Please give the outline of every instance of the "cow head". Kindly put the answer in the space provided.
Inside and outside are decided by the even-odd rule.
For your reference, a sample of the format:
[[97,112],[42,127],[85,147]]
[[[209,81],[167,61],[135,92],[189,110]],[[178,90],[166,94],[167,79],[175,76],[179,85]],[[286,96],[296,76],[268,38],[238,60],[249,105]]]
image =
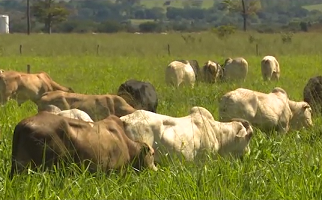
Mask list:
[[291,128],[296,130],[300,129],[304,127],[311,127],[313,126],[312,117],[312,110],[310,106],[307,102],[297,102],[289,100],[289,105],[292,112],[292,118],[290,121]]
[[224,131],[219,139],[219,141],[221,145],[219,150],[219,154],[223,155],[229,155],[229,154],[235,157],[239,157],[245,155],[243,154],[248,153],[250,152],[249,147],[249,143],[251,138],[253,134],[253,130],[251,124],[246,120],[238,118],[233,118],[230,122],[226,122],[230,130],[228,131]]
[[253,134],[253,130],[251,125],[250,122],[244,119],[240,118],[234,118],[230,121],[236,121],[242,123],[243,126],[246,130],[246,132],[242,132],[240,130],[236,135],[236,137],[242,138],[243,137],[247,137],[249,139],[251,138]]
[[154,162],[154,150],[151,146],[144,142],[140,142],[138,141],[136,142],[140,143],[141,148],[139,153],[137,157],[135,159],[133,163],[133,167],[140,170],[144,168],[146,168],[156,171],[158,170]]
[[253,129],[249,121],[239,118],[233,118],[232,121],[239,122],[242,124],[243,128],[239,129],[237,133],[236,134],[235,140],[236,144],[236,148],[237,147],[241,148],[239,150],[241,151],[237,151],[237,154],[242,155],[242,153],[246,153],[249,154],[250,152],[249,144],[250,140],[253,135]]

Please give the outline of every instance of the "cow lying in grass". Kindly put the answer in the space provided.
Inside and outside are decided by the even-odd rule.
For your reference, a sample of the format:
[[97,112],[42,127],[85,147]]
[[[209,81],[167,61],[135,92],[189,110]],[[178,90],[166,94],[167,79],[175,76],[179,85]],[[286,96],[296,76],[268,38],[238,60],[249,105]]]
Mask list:
[[11,99],[15,99],[19,105],[29,100],[36,102],[40,98],[43,93],[50,91],[54,91],[59,90],[67,92],[73,92],[72,88],[63,87],[65,86],[60,85],[51,79],[47,73],[43,72],[35,74],[30,74],[21,72],[13,71],[3,71],[0,75],[0,104],[4,104]]
[[215,121],[211,113],[206,109],[202,107],[193,107],[190,112],[190,115],[178,118],[154,113],[143,110],[138,110],[133,113],[120,118],[124,124],[125,132],[132,140],[140,140],[152,146],[156,151],[155,159],[159,162],[160,160],[159,152],[164,155],[169,153],[170,155],[175,154],[181,156],[181,155],[187,160],[191,161],[200,156],[205,151],[209,151],[216,154],[217,153],[223,156],[230,154],[236,156],[240,156],[249,150],[248,144],[249,144],[253,131],[251,126],[247,121],[240,119],[236,119],[231,122],[223,123]]
[[219,105],[219,117],[221,121],[227,121],[232,118],[239,117],[248,120],[254,127],[258,127],[263,131],[275,130],[284,133],[288,132],[290,128],[296,130],[297,130],[303,127],[309,127],[313,125],[311,116],[312,112],[311,108],[307,102],[296,102],[288,99],[287,93],[281,88],[277,87],[267,94],[247,89],[241,88],[226,93],[221,99]]
[[112,114],[120,117],[131,113],[136,110],[131,106],[121,97],[117,95],[112,95],[108,94],[102,95],[91,95],[87,94],[71,93],[60,91],[55,91],[49,92],[43,94],[37,102],[38,107],[38,111],[43,111],[47,105],[54,105],[63,110],[67,110],[75,108],[79,109],[85,112],[90,116],[92,120],[96,121],[101,120]]
[[125,135],[122,121],[118,117],[111,115],[105,119],[94,123],[94,126],[90,126],[87,122],[55,115],[48,112],[39,112],[38,114],[24,119],[17,124],[14,130],[12,145],[12,164],[10,176],[12,178],[14,174],[22,172],[29,164],[32,169],[42,166],[46,168],[57,164],[61,161],[69,162],[74,162],[78,164],[84,164],[89,167],[89,171],[96,171],[100,169],[103,171],[108,171],[112,169],[120,169],[126,165],[131,165],[139,170],[143,168],[149,168],[153,170],[158,170],[154,164],[154,151],[151,146],[143,142],[134,142]]

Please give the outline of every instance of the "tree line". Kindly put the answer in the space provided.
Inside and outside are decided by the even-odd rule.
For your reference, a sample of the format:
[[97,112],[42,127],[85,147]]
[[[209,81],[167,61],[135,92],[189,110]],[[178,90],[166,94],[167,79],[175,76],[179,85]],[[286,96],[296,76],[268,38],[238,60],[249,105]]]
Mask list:
[[48,33],[55,32],[110,32],[126,31],[157,32],[173,30],[178,31],[195,31],[206,30],[213,27],[232,25],[245,30],[249,29],[254,29],[264,32],[271,32],[284,28],[295,31],[299,30],[308,31],[310,26],[322,23],[322,13],[317,10],[310,11],[303,8],[303,5],[322,3],[322,0],[268,0],[214,0],[214,4],[208,8],[202,8],[202,1],[190,0],[183,1],[182,7],[172,7],[171,1],[164,0],[163,7],[157,7],[147,8],[138,0],[71,0],[67,1],[47,0],[6,0],[0,2],[0,10],[2,14],[8,14],[10,17],[10,28],[11,32],[26,32],[27,28],[26,12],[27,8],[27,1],[30,1],[30,27],[32,32],[44,32]]

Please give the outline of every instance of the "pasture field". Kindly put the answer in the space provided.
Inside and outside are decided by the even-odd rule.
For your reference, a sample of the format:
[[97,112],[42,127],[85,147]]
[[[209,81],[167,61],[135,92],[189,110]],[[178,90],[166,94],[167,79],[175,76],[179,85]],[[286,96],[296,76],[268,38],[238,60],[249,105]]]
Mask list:
[[310,11],[315,10],[322,11],[322,4],[316,4],[312,5],[304,6],[302,7]]
[[141,0],[140,3],[140,4],[145,6],[147,8],[159,7],[164,8],[168,7],[183,8],[185,4],[189,4],[193,2],[199,2],[201,1],[201,8],[203,8],[207,9],[213,6],[215,1],[213,0],[170,0],[170,5],[166,6],[164,5],[167,0],[162,0],[164,1],[158,0]]
[[[72,34],[68,35],[56,34],[48,35],[34,34],[29,36],[12,34],[0,36],[0,68],[25,71],[27,63],[31,65],[31,72],[46,71],[54,80],[63,85],[72,87],[76,92],[90,94],[116,93],[119,85],[128,79],[132,78],[151,82],[156,88],[159,98],[158,113],[178,117],[187,115],[192,106],[204,106],[218,119],[218,100],[225,93],[239,87],[243,87],[268,93],[275,86],[284,87],[292,100],[302,100],[303,88],[310,77],[321,74],[322,52],[322,35],[317,33],[294,34],[291,43],[282,43],[280,34],[237,33],[224,40],[219,39],[212,33],[193,33],[189,34],[193,39],[185,42],[179,33],[159,34],[120,34]],[[159,172],[145,171],[138,173],[130,169],[123,175],[113,173],[109,175],[99,172],[92,174],[73,165],[69,165],[63,170],[57,170],[53,173],[29,171],[29,175],[16,175],[12,181],[7,178],[11,167],[11,144],[14,127],[21,120],[36,113],[36,106],[30,101],[18,107],[14,100],[0,108],[0,199],[320,199],[322,195],[322,148],[321,131],[322,121],[319,115],[314,118],[315,128],[290,132],[286,135],[278,135],[256,131],[250,143],[251,153],[242,159],[235,159],[222,158],[215,160],[210,157],[204,162],[180,163],[175,160],[165,160],[159,167]],[[165,67],[174,59],[197,59],[201,65],[209,59],[223,63],[226,57],[243,56],[249,63],[249,73],[244,83],[199,84],[194,89],[188,88],[175,89],[165,85],[164,76]],[[263,83],[260,73],[260,61],[264,55],[275,55],[281,64],[281,80],[277,83]],[[249,42],[249,34],[258,39],[259,55],[256,55],[255,44]],[[170,56],[166,49],[170,43]],[[22,55],[18,52],[22,44]]]

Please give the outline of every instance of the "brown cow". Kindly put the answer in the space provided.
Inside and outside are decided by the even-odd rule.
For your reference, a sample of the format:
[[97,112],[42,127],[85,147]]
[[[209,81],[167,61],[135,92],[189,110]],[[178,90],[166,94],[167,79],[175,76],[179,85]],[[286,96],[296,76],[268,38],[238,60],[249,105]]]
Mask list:
[[156,171],[157,169],[154,163],[154,151],[152,147],[145,143],[131,140],[125,135],[122,121],[118,117],[111,115],[105,119],[94,123],[93,128],[89,123],[44,112],[39,112],[38,114],[24,119],[17,124],[14,130],[12,146],[12,164],[10,178],[12,178],[14,174],[23,172],[25,168],[29,166],[33,169],[41,167],[49,168],[59,163],[59,161],[72,162],[89,166],[89,171],[94,172],[100,169],[106,172],[113,169],[118,170],[127,165],[130,165],[139,170],[145,168],[149,168]]
[[16,99],[19,106],[26,101],[30,100],[34,102],[41,97],[44,92],[51,91],[59,90],[69,92],[73,92],[72,88],[68,88],[60,85],[51,79],[47,73],[43,72],[35,74],[30,74],[21,72],[13,71],[3,71],[0,75],[0,104],[4,104],[11,99]]
[[45,110],[45,107],[51,104],[56,106],[62,110],[67,110],[75,108],[79,109],[85,112],[95,121],[101,120],[105,118],[111,114],[115,115],[118,117],[133,113],[136,109],[129,105],[122,97],[115,95],[111,95],[107,94],[103,95],[91,95],[75,93],[71,93],[60,91],[53,91],[46,93],[41,97],[37,103],[38,107],[38,111],[42,111]]
[[203,80],[208,83],[215,83],[223,78],[223,71],[222,67],[218,63],[208,60],[203,67]]

